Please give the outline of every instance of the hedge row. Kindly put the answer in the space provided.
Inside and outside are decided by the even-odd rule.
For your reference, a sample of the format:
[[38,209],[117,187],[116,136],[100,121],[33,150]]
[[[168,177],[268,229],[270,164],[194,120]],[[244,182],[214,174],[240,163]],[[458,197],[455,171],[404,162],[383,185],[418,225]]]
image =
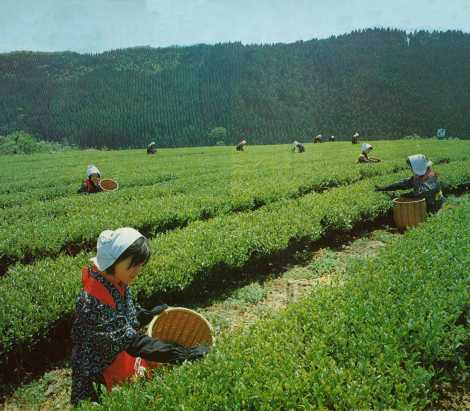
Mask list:
[[[424,409],[434,398],[432,384],[437,381],[445,381],[451,373],[465,373],[465,357],[469,342],[468,327],[468,303],[470,296],[468,269],[470,265],[470,198],[456,208],[443,211],[389,246],[376,258],[354,265],[344,278],[330,286],[318,287],[309,296],[272,319],[259,322],[248,330],[218,340],[217,346],[203,361],[160,372],[151,382],[130,385],[105,396],[101,409],[114,410],[239,410],[336,409],[340,410],[363,409]],[[86,403],[80,409],[98,409]]]

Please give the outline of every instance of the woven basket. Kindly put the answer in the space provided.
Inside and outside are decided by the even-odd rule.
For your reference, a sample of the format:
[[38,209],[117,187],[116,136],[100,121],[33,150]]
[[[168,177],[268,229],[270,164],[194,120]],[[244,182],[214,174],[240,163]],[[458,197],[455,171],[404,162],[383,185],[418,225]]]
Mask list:
[[169,308],[154,318],[148,326],[147,335],[165,342],[169,342],[176,343],[185,347],[192,347],[200,344],[213,345],[214,341],[213,330],[209,322],[201,315],[191,310],[185,308],[176,307]]
[[117,181],[110,179],[103,179],[100,181],[100,185],[103,190],[103,191],[110,192],[117,191],[119,187],[119,185]]
[[395,224],[398,228],[403,229],[416,226],[425,220],[426,216],[426,203],[425,199],[417,199],[401,197],[393,200],[394,205],[393,210],[393,216]]

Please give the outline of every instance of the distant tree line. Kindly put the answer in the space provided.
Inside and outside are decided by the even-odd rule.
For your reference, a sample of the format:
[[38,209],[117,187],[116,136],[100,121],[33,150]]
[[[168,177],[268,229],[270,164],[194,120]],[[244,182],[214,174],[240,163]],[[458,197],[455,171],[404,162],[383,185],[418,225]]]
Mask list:
[[[0,135],[22,130],[57,141],[65,140],[83,147],[143,147],[153,140],[161,147],[208,145],[219,143],[234,144],[243,139],[255,144],[286,143],[294,140],[311,141],[316,134],[335,135],[337,140],[348,138],[357,130],[366,138],[396,138],[414,133],[426,136],[434,135],[438,127],[446,128],[449,136],[470,136],[470,35],[457,31],[408,33],[390,29],[368,29],[323,40],[302,41],[290,44],[254,45],[246,46],[239,43],[163,48],[131,48],[97,54],[17,52],[0,55]],[[215,134],[210,132],[218,127],[227,130],[223,137],[220,129]]]
[[21,131],[17,131],[5,136],[0,135],[0,155],[26,154],[41,153],[49,153],[68,150],[75,149],[76,147],[61,143],[40,140],[27,133]]

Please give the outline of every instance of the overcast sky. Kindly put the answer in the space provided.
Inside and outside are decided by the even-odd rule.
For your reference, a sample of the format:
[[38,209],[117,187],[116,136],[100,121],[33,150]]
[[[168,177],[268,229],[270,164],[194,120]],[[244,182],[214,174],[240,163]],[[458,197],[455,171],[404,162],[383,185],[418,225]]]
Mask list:
[[246,44],[259,43],[288,42],[328,37],[334,34],[346,33],[355,29],[371,27],[394,27],[412,31],[418,29],[456,29],[470,32],[470,0],[259,0],[0,0],[0,52],[17,50],[98,52],[111,49],[142,45],[161,46],[240,41]]

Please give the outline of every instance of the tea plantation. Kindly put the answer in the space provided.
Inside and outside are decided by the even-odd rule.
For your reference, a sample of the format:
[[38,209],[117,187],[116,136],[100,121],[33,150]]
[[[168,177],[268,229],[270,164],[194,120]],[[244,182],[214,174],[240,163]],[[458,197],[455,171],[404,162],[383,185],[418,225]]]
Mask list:
[[[150,238],[153,256],[133,286],[133,296],[142,303],[199,294],[201,284],[215,284],[235,270],[241,270],[254,260],[268,259],[298,242],[314,243],[391,215],[392,202],[388,195],[374,191],[374,186],[391,183],[411,175],[405,162],[408,154],[425,153],[432,161],[446,192],[463,193],[470,182],[470,141],[416,139],[374,142],[374,154],[384,160],[377,164],[354,164],[360,148],[349,143],[307,144],[305,153],[294,155],[286,145],[249,147],[242,153],[230,147],[163,149],[154,157],[137,150],[107,151],[92,150],[18,156],[0,156],[0,374],[0,384],[8,381],[9,373],[24,368],[20,359],[35,347],[49,342],[54,330],[69,323],[81,284],[81,268],[94,253],[96,238],[102,230],[132,225]],[[455,320],[461,316],[468,298],[469,200],[462,200],[456,208],[448,208],[408,234],[373,261],[354,267],[340,286],[326,287],[270,321],[261,322],[247,332],[221,340],[205,361],[159,374],[153,382],[122,389],[105,400],[104,408],[112,409],[180,409],[197,409],[422,408],[432,400],[431,384],[447,374],[435,365],[447,360],[457,372],[463,369],[465,327]],[[80,196],[76,193],[88,164],[97,164],[104,178],[115,178],[121,186],[119,192]]]

